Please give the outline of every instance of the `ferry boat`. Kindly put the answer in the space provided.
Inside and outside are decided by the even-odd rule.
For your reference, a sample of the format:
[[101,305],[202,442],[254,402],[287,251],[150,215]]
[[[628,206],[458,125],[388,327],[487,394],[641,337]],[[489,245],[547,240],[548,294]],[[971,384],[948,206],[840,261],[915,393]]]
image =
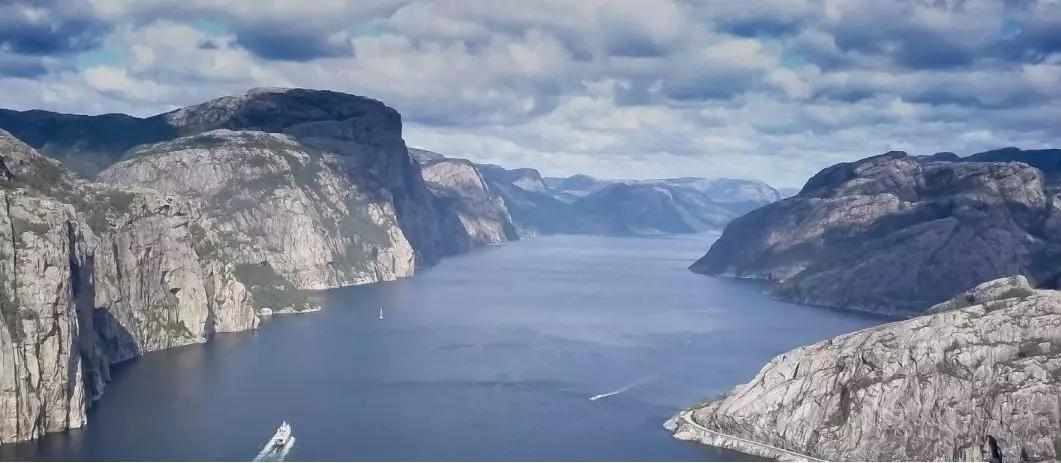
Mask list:
[[273,446],[276,448],[283,448],[287,445],[290,440],[292,435],[292,431],[290,425],[285,421],[283,421],[273,438]]

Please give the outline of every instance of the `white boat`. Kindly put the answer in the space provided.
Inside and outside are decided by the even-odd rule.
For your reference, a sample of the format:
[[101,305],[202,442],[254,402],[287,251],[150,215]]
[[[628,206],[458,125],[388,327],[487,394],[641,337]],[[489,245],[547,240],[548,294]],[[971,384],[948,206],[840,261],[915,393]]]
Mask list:
[[290,440],[292,436],[291,426],[284,420],[274,435],[272,444],[276,448],[284,448]]
[[378,315],[379,320],[383,320],[384,316],[383,315],[383,308],[381,305],[379,312],[379,317]]

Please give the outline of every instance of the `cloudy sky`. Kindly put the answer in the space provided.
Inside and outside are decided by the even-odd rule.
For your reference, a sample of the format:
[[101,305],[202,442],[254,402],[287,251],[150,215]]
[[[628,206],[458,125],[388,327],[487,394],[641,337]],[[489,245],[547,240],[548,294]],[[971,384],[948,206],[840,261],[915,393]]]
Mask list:
[[379,99],[402,112],[409,145],[509,166],[535,166],[551,176],[582,172],[605,177],[727,176],[760,178],[778,186],[797,186],[823,166],[897,148],[922,155],[944,150],[964,154],[1003,146],[1040,147],[1061,145],[1061,0],[1022,1],[760,0],[683,2],[569,0],[517,1],[203,1],[199,0],[26,2],[0,0],[0,107],[92,114],[120,112],[146,116],[259,86],[304,87],[344,91]]

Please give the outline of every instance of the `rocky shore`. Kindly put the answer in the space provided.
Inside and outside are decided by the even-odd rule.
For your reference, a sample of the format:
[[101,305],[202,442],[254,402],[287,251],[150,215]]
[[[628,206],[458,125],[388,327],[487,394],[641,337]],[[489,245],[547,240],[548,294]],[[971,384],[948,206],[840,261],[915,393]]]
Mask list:
[[[1033,289],[1025,277],[1017,276],[990,281],[925,311],[929,314],[848,334],[783,353],[772,360],[751,380],[720,398],[678,414],[666,424],[676,437],[773,458],[788,458],[768,447],[826,460],[900,461],[905,460],[1021,461],[1054,462],[1061,453],[1061,291]],[[705,433],[703,428],[731,437]]]

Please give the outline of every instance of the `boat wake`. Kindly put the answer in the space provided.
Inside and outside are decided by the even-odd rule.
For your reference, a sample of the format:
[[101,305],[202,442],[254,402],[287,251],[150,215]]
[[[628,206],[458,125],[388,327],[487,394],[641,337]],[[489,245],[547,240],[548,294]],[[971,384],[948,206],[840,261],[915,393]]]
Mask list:
[[293,436],[284,447],[280,448],[275,447],[271,442],[264,447],[261,452],[257,455],[253,461],[260,462],[280,462],[284,461],[294,444],[296,439]]
[[290,426],[285,421],[273,436],[268,441],[253,461],[260,462],[280,462],[284,460],[294,445],[296,439],[292,434]]
[[589,398],[590,401],[594,401],[622,393],[627,391],[633,388],[650,382],[658,379],[659,375],[650,375],[645,377],[641,378],[614,391],[593,396]]

